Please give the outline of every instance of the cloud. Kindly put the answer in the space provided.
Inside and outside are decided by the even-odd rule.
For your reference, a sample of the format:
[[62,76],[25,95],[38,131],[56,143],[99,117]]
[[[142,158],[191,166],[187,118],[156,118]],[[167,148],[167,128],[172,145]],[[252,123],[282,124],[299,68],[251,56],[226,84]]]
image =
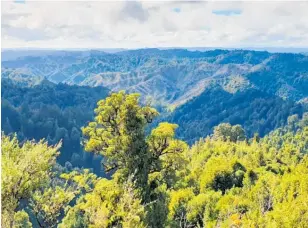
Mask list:
[[121,18],[125,19],[125,17],[129,17],[137,20],[141,22],[145,22],[148,19],[149,15],[148,11],[144,9],[141,3],[140,2],[130,1],[126,1],[122,9],[119,14]]
[[21,28],[10,27],[4,26],[4,27],[6,30],[7,35],[11,37],[22,37],[24,41],[45,40],[49,38],[45,32],[39,29]]
[[165,47],[270,47],[278,46],[289,47],[308,47],[308,2],[303,2],[263,2],[187,2],[145,1],[139,2],[125,1],[121,2],[117,1],[112,2],[94,1],[85,2],[73,1],[27,1],[22,4],[11,1],[12,2],[2,2],[2,47],[7,48],[25,47],[42,48],[120,48]]

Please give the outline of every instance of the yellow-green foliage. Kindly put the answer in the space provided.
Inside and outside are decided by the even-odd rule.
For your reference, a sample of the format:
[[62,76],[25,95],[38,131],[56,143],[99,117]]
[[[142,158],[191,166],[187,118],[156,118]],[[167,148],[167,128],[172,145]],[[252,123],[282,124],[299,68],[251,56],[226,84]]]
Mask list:
[[14,214],[14,222],[13,227],[16,228],[31,228],[32,226],[31,222],[29,221],[29,217],[27,213],[23,210],[21,211],[19,211]]
[[[172,226],[183,227],[183,222],[190,227],[306,227],[308,216],[308,159],[307,154],[308,150],[308,127],[303,127],[294,134],[290,131],[278,130],[258,142],[254,140],[238,142],[225,141],[225,139],[209,138],[197,142],[186,154],[190,162],[187,181],[190,188],[177,189],[178,194],[186,195],[179,198],[179,202],[184,202],[181,207],[175,207],[174,198],[175,193],[171,193],[171,200],[169,204],[169,222]],[[208,201],[208,194],[217,193],[214,198]],[[186,189],[193,189],[194,197],[188,193]],[[175,226],[174,221],[178,221]]]
[[37,191],[33,193],[31,206],[34,214],[35,212],[36,217],[41,219],[42,221],[41,223],[49,227],[53,227],[58,221],[58,219],[61,214],[61,210],[67,206],[75,196],[76,192],[73,192],[63,188],[56,186],[55,188],[49,187],[51,188],[45,188],[43,192]]
[[193,198],[194,194],[192,190],[193,189],[188,188],[186,189],[181,189],[176,191],[172,191],[170,195],[171,201],[170,199],[169,208],[169,214],[170,218],[172,218],[176,216],[182,216],[182,212],[181,211],[186,209],[187,205],[188,202]]
[[95,110],[96,115],[94,122],[90,122],[87,126],[82,129],[84,136],[88,139],[85,145],[86,150],[100,154],[104,156],[104,165],[106,171],[116,170],[122,173],[122,177],[118,180],[123,182],[128,176],[132,176],[137,181],[137,185],[142,186],[146,185],[149,165],[147,164],[148,160],[144,130],[147,123],[150,123],[153,119],[158,114],[156,110],[150,107],[141,107],[139,104],[139,94],[126,94],[123,90],[118,93],[113,93],[104,100],[99,101]]
[[64,173],[60,175],[60,177],[66,180],[67,180],[67,182],[71,181],[76,185],[78,189],[81,189],[85,191],[86,192],[88,192],[92,190],[94,185],[96,184],[98,180],[96,175],[92,173],[91,173],[89,169],[83,169],[83,173],[77,172],[78,171],[73,171],[69,173]]
[[59,174],[55,170],[50,178],[58,147],[49,147],[43,142],[38,143],[28,142],[20,147],[16,138],[11,139],[4,136],[2,142],[2,227],[32,227],[27,210],[22,210],[21,199],[27,199],[30,203],[25,208],[31,211],[38,223],[43,227],[78,228],[82,227],[99,228],[121,227],[125,228],[162,227],[176,228],[201,227],[308,227],[308,123],[290,117],[291,126],[276,130],[262,139],[256,136],[251,139],[246,139],[242,127],[222,124],[216,128],[213,136],[201,139],[190,148],[185,142],[175,138],[175,132],[177,125],[164,122],[159,124],[146,138],[145,127],[157,114],[156,110],[150,107],[141,107],[138,103],[138,95],[119,92],[98,103],[95,120],[82,130],[87,139],[86,149],[104,156],[105,169],[113,171],[111,179],[99,178],[87,170]]
[[[22,199],[31,199],[32,193],[42,187],[48,181],[51,174],[51,168],[55,163],[58,152],[59,146],[49,147],[46,142],[42,141],[38,143],[27,141],[21,147],[16,137],[11,138],[7,136],[2,136],[2,150],[1,156],[2,162],[1,166],[2,176],[1,185],[2,207],[2,227],[12,227],[14,214]],[[24,214],[19,213],[15,215],[19,220],[25,218]]]
[[[84,195],[79,201],[75,207],[70,210],[76,210],[78,207],[78,211],[82,211],[87,218],[88,221],[87,224],[90,227],[96,228],[110,227],[114,225],[120,226],[125,228],[136,227],[145,227],[144,220],[145,222],[145,211],[144,207],[141,203],[140,199],[138,199],[137,192],[133,188],[133,186],[129,179],[125,184],[119,186],[114,180],[100,179],[96,184],[92,192]],[[61,225],[65,228],[65,224],[69,224],[69,221],[65,221],[65,223]]]

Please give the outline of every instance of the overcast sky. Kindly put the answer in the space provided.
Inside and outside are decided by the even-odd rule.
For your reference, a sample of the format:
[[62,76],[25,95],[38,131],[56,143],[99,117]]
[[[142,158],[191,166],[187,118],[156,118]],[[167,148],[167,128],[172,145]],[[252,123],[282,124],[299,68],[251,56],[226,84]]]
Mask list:
[[290,2],[282,1],[266,2],[262,1],[254,2],[183,2],[175,1],[171,2],[163,1],[152,2],[148,1],[135,2],[131,1],[121,2],[91,1],[93,2],[69,1],[64,2],[56,1],[21,1],[2,2],[2,48],[9,48],[28,47],[35,48],[132,48],[155,47],[304,47],[308,48],[308,2]]

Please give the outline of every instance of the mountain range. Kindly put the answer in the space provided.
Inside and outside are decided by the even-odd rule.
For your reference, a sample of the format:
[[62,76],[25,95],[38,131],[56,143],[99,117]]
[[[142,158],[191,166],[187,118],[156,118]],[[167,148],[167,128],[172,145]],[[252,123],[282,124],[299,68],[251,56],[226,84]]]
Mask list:
[[277,127],[285,124],[289,115],[296,114],[300,115],[306,110],[308,99],[308,56],[303,54],[287,53],[272,53],[264,51],[236,50],[223,50],[193,51],[185,49],[140,49],[138,50],[127,50],[110,53],[96,50],[82,51],[49,51],[45,53],[24,55],[16,58],[5,57],[2,63],[2,78],[7,78],[22,86],[30,87],[39,84],[46,79],[54,83],[65,83],[69,85],[74,85],[107,88],[111,91],[125,90],[130,93],[135,92],[140,93],[143,102],[150,101],[162,112],[162,119],[170,120],[180,125],[182,137],[189,141],[195,140],[210,133],[213,127],[220,122],[230,122],[234,124],[242,124],[249,135],[258,132],[262,135]]

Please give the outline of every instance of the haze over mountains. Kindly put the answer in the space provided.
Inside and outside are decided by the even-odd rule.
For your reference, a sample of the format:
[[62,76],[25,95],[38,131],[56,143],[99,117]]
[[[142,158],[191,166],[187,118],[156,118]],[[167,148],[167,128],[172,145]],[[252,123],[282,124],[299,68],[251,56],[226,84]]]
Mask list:
[[34,86],[46,79],[54,83],[66,83],[70,85],[78,85],[95,87],[100,86],[106,87],[111,91],[125,90],[130,93],[135,92],[140,93],[144,103],[149,97],[154,105],[171,110],[175,109],[172,113],[166,112],[162,117],[179,124],[183,128],[180,132],[182,137],[189,141],[193,141],[209,134],[214,126],[221,122],[229,122],[233,124],[242,124],[250,135],[257,131],[262,135],[286,123],[288,116],[292,114],[302,114],[307,105],[308,89],[308,56],[302,54],[284,53],[271,53],[264,51],[230,50],[191,51],[184,49],[139,49],[108,53],[101,51],[49,51],[38,54],[31,53],[27,56],[2,61],[2,78],[9,78],[21,86]]
[[233,93],[239,90],[252,87],[266,91],[284,98],[291,98],[298,100],[307,96],[307,71],[308,57],[300,54],[273,53],[241,50],[228,51],[224,50],[215,50],[203,52],[178,49],[163,50],[155,49],[142,49],[120,52],[112,54],[100,51],[76,51],[48,52],[39,56],[27,56],[9,61],[2,61],[2,76],[10,78],[19,78],[21,82],[27,80],[35,85],[45,78],[56,83],[60,82],[70,84],[96,86],[104,86],[114,91],[124,89],[130,92],[138,92],[145,96],[151,96],[157,101],[169,104],[181,104],[195,96],[199,95],[209,84],[215,83],[219,84],[227,91]]
[[[75,51],[75,52],[82,51],[88,51],[95,50],[108,53],[114,53],[126,51],[131,50],[136,50],[134,49],[116,48],[112,48],[90,49],[92,48],[84,49],[61,49],[61,50],[45,48],[38,49],[20,48],[16,49],[12,48],[3,48],[1,51],[2,56],[2,61],[12,60],[16,60],[18,58],[28,56],[40,56],[45,55],[62,54],[60,53]],[[234,47],[234,48],[210,47],[189,47],[185,48],[181,47],[171,47],[167,48],[163,47],[158,49],[162,50],[179,49],[185,49],[191,51],[208,51],[221,49],[226,50],[245,50],[262,51],[266,51],[272,53],[296,53],[303,54],[308,53],[308,48],[299,48],[277,47],[249,47],[243,48],[245,47],[238,48]]]

